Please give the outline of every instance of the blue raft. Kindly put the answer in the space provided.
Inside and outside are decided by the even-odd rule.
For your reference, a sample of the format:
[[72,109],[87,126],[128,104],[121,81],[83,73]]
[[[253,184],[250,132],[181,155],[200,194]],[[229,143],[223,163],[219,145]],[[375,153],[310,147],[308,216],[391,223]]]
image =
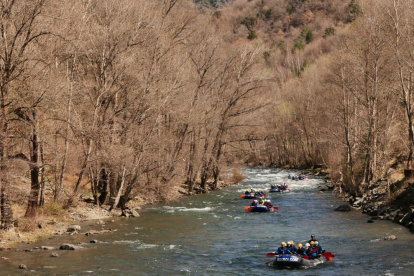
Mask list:
[[276,257],[277,258],[273,261],[273,265],[274,267],[287,268],[293,268],[303,266],[309,267],[324,263],[325,261],[323,258],[311,259],[310,260],[302,258],[301,256],[295,255],[280,255]]

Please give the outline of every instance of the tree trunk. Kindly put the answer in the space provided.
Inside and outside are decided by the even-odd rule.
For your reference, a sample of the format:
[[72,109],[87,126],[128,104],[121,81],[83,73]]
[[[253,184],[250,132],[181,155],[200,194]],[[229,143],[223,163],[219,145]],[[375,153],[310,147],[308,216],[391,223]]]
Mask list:
[[35,125],[32,127],[31,152],[30,161],[31,189],[28,201],[28,205],[27,207],[25,217],[32,217],[36,216],[37,209],[38,205],[39,192],[40,188],[39,177],[39,125],[37,117],[37,110],[32,110],[33,117],[33,121],[31,122]]

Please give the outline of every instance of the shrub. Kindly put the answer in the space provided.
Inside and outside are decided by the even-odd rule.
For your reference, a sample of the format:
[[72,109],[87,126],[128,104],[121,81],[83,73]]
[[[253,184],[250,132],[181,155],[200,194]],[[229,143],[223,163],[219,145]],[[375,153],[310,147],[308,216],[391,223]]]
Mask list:
[[362,14],[362,9],[360,5],[355,1],[357,0],[351,0],[350,4],[348,5],[349,11],[349,15],[350,13],[348,20],[349,22],[353,22],[358,16]]
[[42,210],[45,215],[52,216],[62,216],[65,212],[65,211],[61,205],[57,203],[50,203],[43,206]]
[[336,32],[335,28],[331,27],[325,29],[325,34],[323,36],[324,40],[325,39],[329,36],[335,35],[335,30]]
[[222,11],[215,11],[213,14],[213,16],[217,18],[221,18],[222,14]]
[[256,31],[255,30],[251,30],[250,29],[249,34],[247,38],[250,40],[256,39],[257,37]]
[[289,4],[289,5],[286,6],[286,13],[287,11],[290,15],[294,13],[295,11],[294,7],[293,6]]
[[246,179],[246,176],[237,168],[233,168],[232,171],[232,181],[235,183],[239,183],[245,179]]
[[267,20],[271,19],[273,11],[273,9],[271,8],[267,9],[262,9],[261,11],[261,15],[265,18],[263,19]]
[[278,44],[278,48],[281,52],[285,54],[287,52],[286,47],[285,41],[283,40],[281,40]]
[[246,26],[248,30],[252,30],[250,29],[256,24],[256,20],[258,20],[254,17],[247,17],[242,20],[241,24]]
[[305,46],[304,45],[301,39],[299,38],[295,40],[293,50],[291,51],[299,50],[303,50]]
[[305,28],[301,31],[301,35],[305,40],[307,44],[311,42],[313,39],[313,34],[311,30],[307,28]]

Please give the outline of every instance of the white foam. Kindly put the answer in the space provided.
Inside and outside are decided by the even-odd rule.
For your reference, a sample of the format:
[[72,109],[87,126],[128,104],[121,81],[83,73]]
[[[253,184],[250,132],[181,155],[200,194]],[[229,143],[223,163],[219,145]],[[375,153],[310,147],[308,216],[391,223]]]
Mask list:
[[179,207],[178,211],[187,212],[207,212],[212,210],[215,209],[211,207],[197,208],[191,208]]

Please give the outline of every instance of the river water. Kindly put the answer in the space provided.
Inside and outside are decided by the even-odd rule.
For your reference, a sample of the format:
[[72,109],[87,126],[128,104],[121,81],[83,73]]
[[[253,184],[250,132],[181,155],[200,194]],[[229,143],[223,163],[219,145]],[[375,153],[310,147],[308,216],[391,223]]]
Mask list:
[[[274,205],[279,206],[279,213],[246,213],[243,207],[251,202],[240,197],[246,188],[268,189],[271,183],[281,183],[288,173],[299,172],[275,169],[250,168],[245,171],[247,178],[241,185],[233,186],[209,194],[183,198],[176,202],[155,205],[142,211],[140,218],[132,219],[120,218],[103,226],[92,222],[85,223],[82,230],[107,228],[118,229],[113,233],[88,237],[81,235],[55,237],[42,240],[35,244],[26,245],[26,249],[41,245],[58,246],[62,243],[87,243],[93,239],[97,239],[98,243],[84,245],[85,249],[73,251],[58,251],[60,258],[50,258],[51,251],[15,252],[0,252],[0,255],[10,259],[0,261],[0,275],[414,275],[414,235],[401,226],[385,221],[376,221],[372,225],[366,222],[368,217],[357,211],[343,213],[332,210],[343,202],[328,193],[318,194],[318,186],[324,183],[323,179],[314,179],[299,181],[287,181],[292,192],[284,194],[268,193]],[[275,251],[281,241],[293,240],[296,244],[308,240],[311,234],[315,235],[323,247],[337,256],[331,261],[309,269],[277,269],[265,265],[267,252]],[[391,234],[396,235],[398,239],[394,241],[384,241],[383,237]],[[26,264],[28,270],[18,270],[19,264]]]

